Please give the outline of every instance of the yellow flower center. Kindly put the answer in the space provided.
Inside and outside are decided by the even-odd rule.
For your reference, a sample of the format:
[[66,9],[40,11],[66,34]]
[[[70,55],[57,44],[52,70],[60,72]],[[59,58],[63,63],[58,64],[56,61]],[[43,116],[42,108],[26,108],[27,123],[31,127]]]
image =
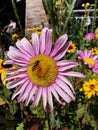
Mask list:
[[95,64],[94,60],[90,58],[86,57],[84,59],[85,62],[92,66],[96,65]]
[[92,91],[95,87],[95,85],[93,84],[92,85],[91,83],[90,88]]
[[75,44],[71,44],[67,51],[68,53],[72,53],[76,51],[76,47]]
[[31,59],[30,60],[28,65],[27,66],[27,73],[33,84],[37,85],[38,86],[46,87],[52,84],[55,80],[57,76],[57,69],[56,62],[50,57],[46,55],[42,54],[38,55],[34,57]]

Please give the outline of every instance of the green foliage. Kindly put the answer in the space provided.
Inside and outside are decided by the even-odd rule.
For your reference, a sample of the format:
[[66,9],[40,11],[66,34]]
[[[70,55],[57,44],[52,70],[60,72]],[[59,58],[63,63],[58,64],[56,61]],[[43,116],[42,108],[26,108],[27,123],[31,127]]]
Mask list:
[[16,130],[24,130],[23,126],[25,125],[22,123],[18,124],[18,126],[16,128]]
[[[60,35],[65,33],[67,30],[68,25],[70,20],[71,15],[72,17],[73,11],[73,10],[76,0],[67,1],[67,0],[66,1],[62,0],[57,0],[57,1],[55,0],[42,0],[43,2],[44,7],[46,11],[46,14],[50,16],[49,17],[50,24],[49,24],[52,29],[53,27],[54,34],[56,38],[60,36]],[[58,6],[57,7],[57,3],[58,1]]]
[[[54,110],[52,112],[46,111],[43,110],[42,105],[42,99],[39,104],[39,105],[36,109],[32,109],[33,104],[31,101],[30,104],[26,107],[25,108],[24,103],[17,103],[17,98],[15,98],[12,102],[11,98],[12,94],[13,94],[14,90],[10,90],[6,88],[7,87],[3,85],[1,81],[0,82],[0,129],[5,130],[9,130],[13,129],[18,130],[30,129],[34,124],[38,125],[39,129],[40,130],[48,130],[52,129],[57,130],[63,130],[64,128],[68,128],[68,130],[97,130],[96,127],[98,124],[98,95],[89,99],[86,98],[84,93],[79,91],[81,90],[80,89],[83,85],[84,81],[95,78],[97,81],[98,79],[98,73],[95,77],[91,69],[88,68],[83,62],[84,61],[79,60],[76,51],[79,50],[83,50],[86,48],[90,50],[96,46],[98,50],[98,39],[94,39],[87,41],[84,38],[85,35],[87,30],[86,31],[85,23],[87,19],[87,18],[83,20],[74,18],[74,13],[73,11],[76,0],[42,0],[47,15],[49,19],[49,28],[53,28],[53,37],[54,41],[60,36],[65,33],[67,33],[69,38],[68,40],[72,41],[76,46],[77,48],[75,52],[71,53],[66,52],[64,59],[73,60],[78,62],[79,66],[75,68],[75,70],[81,72],[86,75],[85,79],[74,78],[68,77],[70,80],[75,89],[75,95],[76,99],[69,104],[66,103],[66,106],[61,105],[54,100],[56,99],[53,99],[54,106]],[[97,14],[96,11],[97,6],[98,2],[97,0],[95,0],[95,5],[94,18],[91,26],[90,31],[94,32],[98,25],[96,25],[95,19]],[[20,25],[20,29],[22,29],[21,25],[14,0],[12,0],[12,2],[15,14],[17,18],[18,24]],[[90,12],[85,12],[84,15],[88,16]],[[21,33],[19,39],[23,36]],[[14,43],[18,40],[12,42],[15,47]],[[16,0],[16,2],[22,1],[20,0]],[[0,56],[2,59],[2,53]]]

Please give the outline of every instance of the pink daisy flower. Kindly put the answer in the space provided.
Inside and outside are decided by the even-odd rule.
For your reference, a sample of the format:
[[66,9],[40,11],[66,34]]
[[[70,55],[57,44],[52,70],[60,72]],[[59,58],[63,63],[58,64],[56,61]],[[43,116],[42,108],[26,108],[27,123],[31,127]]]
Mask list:
[[[53,95],[59,103],[63,105],[67,103],[69,103],[73,100],[75,100],[74,91],[74,89],[72,85],[66,76],[79,77],[80,77],[84,78],[85,76],[79,72],[69,71],[70,69],[75,67],[78,66],[78,63],[73,61],[65,60],[60,60],[65,54],[71,43],[72,42],[67,42],[68,38],[67,34],[62,35],[54,44],[53,48],[52,45],[52,30],[47,28],[44,28],[41,33],[40,37],[40,39],[36,33],[32,34],[32,39],[33,43],[31,45],[26,38],[23,38],[23,39],[16,42],[16,48],[12,46],[10,46],[8,53],[10,60],[6,61],[6,63],[9,63],[17,66],[17,68],[7,71],[6,72],[8,76],[5,80],[10,82],[7,83],[7,88],[10,89],[16,88],[16,89],[12,96],[12,100],[16,97],[18,96],[18,102],[24,102],[26,106],[28,105],[31,100],[33,103],[33,108],[37,107],[42,96],[43,105],[43,108],[46,109],[48,103],[48,105],[51,111],[53,110]],[[60,100],[63,99],[63,101]]]
[[92,33],[88,33],[86,34],[84,39],[87,40],[85,41],[91,40],[95,38],[95,34],[91,32]]
[[84,61],[84,63],[88,65],[89,67],[90,68],[91,68],[93,72],[98,73],[98,55],[92,56],[92,51],[90,50],[85,49],[83,53],[81,50],[78,50],[77,52],[79,60],[80,59]]

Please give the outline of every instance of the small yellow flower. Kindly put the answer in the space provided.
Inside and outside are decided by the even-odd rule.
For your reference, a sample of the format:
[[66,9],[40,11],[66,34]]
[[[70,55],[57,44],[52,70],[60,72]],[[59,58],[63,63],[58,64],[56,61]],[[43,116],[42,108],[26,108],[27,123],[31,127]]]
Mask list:
[[98,28],[96,28],[95,33],[95,38],[98,39]]
[[4,86],[6,85],[6,82],[4,80],[6,77],[5,70],[8,70],[12,68],[13,66],[11,64],[7,65],[3,65],[4,60],[0,59],[0,70],[1,80]]
[[35,27],[36,32],[37,31],[41,31],[41,27],[37,27],[39,26]]
[[37,26],[35,27],[31,27],[27,28],[28,31],[36,33],[39,35],[40,35],[41,31],[41,27]]
[[98,49],[94,48],[91,48],[93,49],[90,51],[92,51],[92,55],[98,55]]
[[90,3],[86,3],[85,5],[86,7],[90,6]]
[[30,28],[27,28],[27,31],[32,31],[32,28],[28,27]]
[[95,79],[90,79],[89,81],[85,81],[82,88],[81,87],[80,91],[83,91],[86,98],[87,97],[89,99],[94,96],[97,95],[98,95],[98,81]]
[[86,10],[90,5],[90,3],[86,3],[84,4],[83,2],[82,7],[84,7]]
[[83,2],[82,7],[85,7],[85,4]]
[[19,39],[19,35],[15,33],[16,34],[12,34],[12,40],[17,41]]
[[76,46],[73,42],[68,49],[67,52],[70,53],[74,53],[76,50]]
[[29,39],[29,42],[32,43],[32,39]]

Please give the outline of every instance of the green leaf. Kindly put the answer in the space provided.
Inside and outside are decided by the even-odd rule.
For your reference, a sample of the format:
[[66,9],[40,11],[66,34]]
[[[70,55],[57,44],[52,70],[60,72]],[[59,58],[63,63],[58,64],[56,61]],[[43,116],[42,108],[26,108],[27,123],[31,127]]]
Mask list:
[[14,102],[11,104],[12,114],[15,114],[18,109],[18,107],[16,103]]
[[85,107],[82,107],[78,109],[76,113],[77,115],[77,120],[83,117],[85,111]]
[[50,120],[50,124],[52,127],[53,129],[55,126],[55,118],[54,111],[52,111],[49,116]]
[[77,53],[75,53],[69,58],[72,60],[76,59]]
[[56,123],[57,128],[60,128],[62,124],[62,123],[59,118],[55,121]]
[[0,105],[3,105],[7,102],[5,101],[4,101],[1,97],[0,100]]
[[21,123],[17,125],[19,126],[15,128],[17,129],[15,130],[24,130],[23,127],[24,126],[23,123]]
[[48,121],[46,119],[45,124],[45,128],[44,126],[43,130],[48,130]]
[[9,99],[11,94],[11,91],[5,87],[4,86],[3,93],[5,97],[5,98]]

